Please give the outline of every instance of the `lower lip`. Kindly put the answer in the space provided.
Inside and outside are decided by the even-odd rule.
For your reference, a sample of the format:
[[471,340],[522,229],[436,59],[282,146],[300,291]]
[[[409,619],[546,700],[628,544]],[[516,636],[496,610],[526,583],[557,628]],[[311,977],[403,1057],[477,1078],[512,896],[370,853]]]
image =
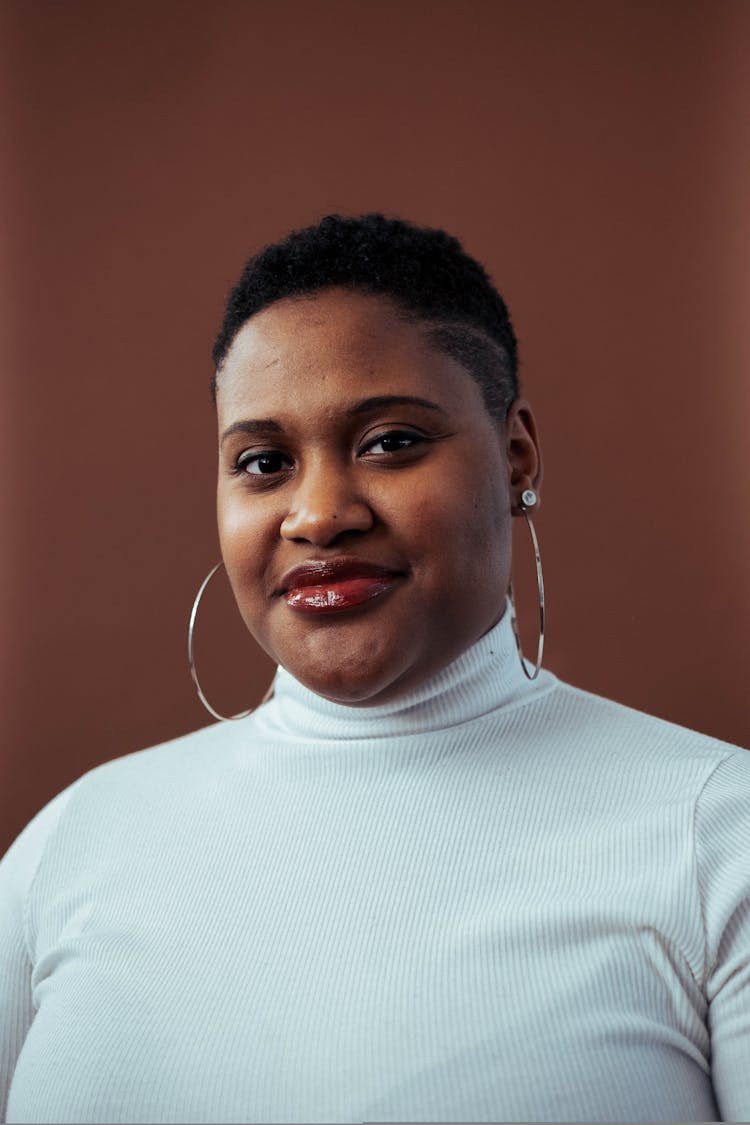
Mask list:
[[283,597],[290,608],[304,613],[319,614],[335,613],[351,609],[376,599],[391,590],[396,584],[396,577],[360,578],[349,579],[324,585],[302,587],[290,590]]

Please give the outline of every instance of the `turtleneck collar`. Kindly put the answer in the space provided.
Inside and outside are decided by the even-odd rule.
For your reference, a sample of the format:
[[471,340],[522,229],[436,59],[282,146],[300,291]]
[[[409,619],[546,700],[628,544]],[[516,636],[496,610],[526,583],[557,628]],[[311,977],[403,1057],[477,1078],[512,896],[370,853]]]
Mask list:
[[269,731],[307,740],[356,739],[427,733],[459,725],[515,704],[550,689],[557,681],[551,673],[542,671],[534,681],[528,679],[521,668],[511,624],[511,615],[508,604],[500,621],[455,660],[419,687],[389,703],[367,707],[356,707],[332,702],[310,691],[281,667],[276,674],[273,697],[254,717],[261,727]]

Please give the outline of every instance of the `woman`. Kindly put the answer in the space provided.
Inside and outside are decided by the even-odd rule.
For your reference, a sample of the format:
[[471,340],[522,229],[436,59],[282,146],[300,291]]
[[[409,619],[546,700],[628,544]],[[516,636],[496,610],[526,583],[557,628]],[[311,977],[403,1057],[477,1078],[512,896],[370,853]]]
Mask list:
[[193,1122],[446,1120],[702,1120],[750,1116],[750,759],[743,751],[572,688],[518,658],[509,591],[512,520],[538,504],[543,469],[533,413],[518,393],[515,340],[506,309],[483,270],[447,235],[376,216],[326,219],[253,258],[232,294],[215,350],[219,453],[218,515],[223,561],[246,627],[279,665],[272,698],[251,715],[97,767],[52,801],[18,839],[2,865],[2,1078],[8,1121]]

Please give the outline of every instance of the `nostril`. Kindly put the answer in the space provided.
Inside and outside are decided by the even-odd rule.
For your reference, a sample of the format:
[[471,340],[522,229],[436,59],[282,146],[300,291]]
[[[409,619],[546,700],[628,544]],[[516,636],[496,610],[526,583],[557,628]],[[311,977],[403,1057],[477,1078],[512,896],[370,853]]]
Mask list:
[[375,516],[369,504],[359,498],[342,498],[342,503],[333,508],[323,503],[319,505],[313,496],[299,497],[302,502],[287,513],[281,524],[280,530],[282,537],[291,540],[306,541],[319,545],[325,545],[349,532],[357,534],[370,530],[375,522]]

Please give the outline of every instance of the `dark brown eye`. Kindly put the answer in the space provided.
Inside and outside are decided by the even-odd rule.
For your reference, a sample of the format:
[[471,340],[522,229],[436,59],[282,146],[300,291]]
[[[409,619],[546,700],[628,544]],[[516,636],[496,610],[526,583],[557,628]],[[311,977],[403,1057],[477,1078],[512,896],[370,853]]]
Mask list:
[[373,453],[394,453],[410,448],[424,440],[419,434],[406,431],[391,431],[382,435],[366,446],[364,452]]
[[288,464],[288,460],[283,454],[271,451],[256,453],[247,453],[238,458],[237,465],[237,470],[253,475],[266,475],[281,472]]

